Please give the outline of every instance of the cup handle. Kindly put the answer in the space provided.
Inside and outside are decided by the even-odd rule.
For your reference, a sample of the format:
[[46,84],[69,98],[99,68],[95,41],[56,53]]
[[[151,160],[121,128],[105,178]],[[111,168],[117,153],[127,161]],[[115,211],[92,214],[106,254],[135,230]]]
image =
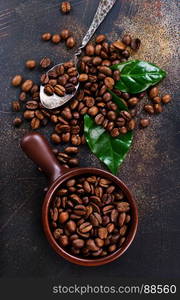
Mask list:
[[58,161],[53,153],[51,148],[46,138],[41,135],[41,134],[33,132],[26,134],[22,139],[20,143],[20,145],[22,149],[30,159],[38,165],[47,176],[49,180],[50,184],[52,184],[56,179],[64,174],[68,171],[68,169],[60,165]]

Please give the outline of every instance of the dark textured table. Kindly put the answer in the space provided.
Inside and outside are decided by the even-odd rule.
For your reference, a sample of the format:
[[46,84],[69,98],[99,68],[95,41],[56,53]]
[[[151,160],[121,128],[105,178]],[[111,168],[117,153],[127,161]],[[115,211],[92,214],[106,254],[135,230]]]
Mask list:
[[[179,119],[177,56],[178,44],[177,34],[178,12],[178,1],[118,0],[110,14],[98,31],[107,34],[109,40],[114,40],[129,31],[134,37],[139,37],[142,41],[142,47],[135,57],[148,60],[157,64],[168,72],[168,76],[160,86],[161,92],[173,93],[173,102],[167,106],[162,114],[152,118],[152,125],[145,130],[136,130],[132,148],[119,171],[119,177],[126,182],[136,197],[139,210],[139,226],[137,235],[131,247],[120,259],[108,265],[95,268],[80,267],[72,264],[57,255],[50,247],[43,233],[41,225],[41,208],[43,200],[43,189],[46,185],[46,180],[42,174],[38,172],[33,163],[25,157],[20,148],[19,143],[22,136],[29,130],[26,122],[20,129],[13,129],[12,120],[16,114],[11,111],[11,101],[17,99],[18,91],[10,86],[10,79],[17,73],[23,73],[27,77],[38,79],[38,74],[25,70],[24,63],[27,59],[33,58],[37,60],[46,55],[51,57],[55,63],[59,61],[68,60],[74,52],[74,49],[67,52],[63,44],[54,45],[40,41],[40,36],[44,31],[57,32],[66,27],[73,31],[79,43],[89,26],[99,1],[93,0],[74,0],[72,14],[63,17],[59,11],[59,0],[8,0],[0,2],[0,123],[0,228],[1,244],[0,253],[1,277],[16,277],[71,278],[71,276],[82,278],[99,278],[103,276],[109,278],[178,278],[180,274],[180,230],[179,157],[178,123]],[[103,167],[84,145],[81,151],[81,166],[90,166]],[[48,127],[41,131],[49,137],[52,128]]]

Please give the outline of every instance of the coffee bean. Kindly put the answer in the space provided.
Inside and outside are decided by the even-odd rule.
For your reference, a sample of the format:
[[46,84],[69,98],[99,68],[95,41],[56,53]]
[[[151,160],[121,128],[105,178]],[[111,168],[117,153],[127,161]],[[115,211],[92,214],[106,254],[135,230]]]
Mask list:
[[12,85],[16,87],[21,85],[23,79],[21,75],[17,75],[13,77],[12,82],[11,80]]
[[117,203],[117,210],[120,212],[126,212],[130,210],[130,206],[128,202],[121,202]]
[[36,110],[38,107],[38,102],[37,101],[29,100],[31,101],[27,101],[26,104],[26,108],[30,110]]
[[52,34],[48,32],[43,34],[42,33],[41,38],[45,41],[49,41],[50,40],[52,35],[50,35]]
[[19,101],[14,101],[10,104],[12,105],[12,110],[16,112],[19,112],[20,110],[20,105]]
[[45,57],[41,59],[40,64],[41,68],[46,68],[50,66],[51,62],[51,60],[47,57]]
[[90,230],[91,232],[92,226],[89,222],[84,222],[86,223],[81,224],[79,227],[80,232],[84,233],[88,233]]
[[124,213],[126,212],[122,213],[119,215],[118,222],[118,223],[121,228],[124,224],[126,219],[126,213]]
[[34,116],[34,111],[26,110],[23,115],[24,115],[24,118],[28,120],[32,119]]
[[118,40],[119,41],[114,42],[113,45],[114,47],[121,51],[125,50],[126,49],[126,45],[122,42]]
[[152,99],[158,96],[159,92],[158,88],[156,87],[152,87],[149,92],[149,97]]
[[66,223],[66,227],[69,232],[71,232],[71,233],[76,231],[76,223],[73,221],[71,220]]
[[127,126],[129,131],[130,130],[134,130],[136,125],[136,123],[134,119],[132,119],[128,122]]
[[70,2],[67,1],[63,1],[60,5],[60,9],[62,13],[67,14],[71,11],[72,8]]
[[76,205],[74,208],[74,213],[79,216],[82,216],[86,214],[86,207],[83,205]]
[[104,120],[104,116],[101,114],[97,114],[99,115],[96,115],[95,119],[95,123],[98,125],[101,125],[102,124]]
[[160,103],[156,103],[155,105],[154,103],[154,112],[157,113],[161,113],[163,111],[163,107]]
[[34,117],[31,121],[31,128],[34,129],[38,129],[40,126],[40,120],[38,118]]
[[155,97],[151,100],[155,103],[161,103],[161,98],[158,96]]
[[51,136],[51,141],[56,144],[59,144],[61,141],[61,139],[59,135],[55,133],[54,132]]
[[154,107],[151,105],[147,104],[144,106],[144,110],[150,114],[154,114]]
[[25,64],[28,69],[34,69],[36,66],[36,61],[34,60],[27,60]]
[[66,44],[67,48],[71,49],[72,48],[75,46],[76,42],[74,38],[74,37],[71,36],[67,38],[69,39],[66,40]]
[[57,44],[61,41],[61,38],[59,34],[53,34],[51,38],[52,43]]
[[64,247],[68,246],[69,242],[68,237],[65,235],[60,235],[59,240],[59,242],[60,246]]
[[59,216],[59,222],[62,224],[66,222],[69,218],[69,216],[68,212],[61,212]]
[[132,38],[131,37],[129,34],[125,34],[122,39],[122,41],[125,45],[129,46],[131,43]]
[[61,85],[56,85],[54,88],[54,92],[59,96],[64,96],[65,95],[66,89]]
[[104,80],[104,82],[107,88],[109,88],[111,90],[113,87],[115,83],[114,79],[110,77],[106,77]]
[[13,120],[13,125],[17,127],[18,127],[22,124],[23,120],[21,118],[17,117]]
[[80,239],[77,239],[73,240],[72,244],[74,248],[75,248],[79,249],[83,247],[85,243],[84,240]]
[[128,100],[128,105],[133,106],[138,105],[136,104],[140,101],[139,100],[137,97],[133,97]]
[[114,208],[111,212],[111,221],[114,223],[118,222],[117,221],[118,215],[118,211],[115,209]]
[[54,238],[58,240],[60,237],[62,233],[63,235],[63,230],[61,228],[57,228],[54,232],[53,234]]
[[98,235],[101,240],[102,238],[102,240],[107,238],[108,233],[106,228],[105,227],[102,227],[98,228]]
[[22,91],[27,92],[29,92],[31,89],[33,85],[33,81],[31,80],[26,80],[21,86]]
[[93,56],[95,52],[95,48],[92,44],[88,44],[85,49],[86,55],[89,56]]
[[125,235],[127,230],[127,226],[125,225],[124,225],[120,228],[119,233],[122,237],[123,236]]
[[169,94],[167,94],[163,96],[162,99],[162,103],[165,104],[169,103],[172,99],[171,95]]
[[70,31],[67,29],[63,29],[60,34],[61,38],[64,40],[66,40],[70,35]]
[[95,43],[103,43],[101,42],[105,41],[106,37],[104,34],[101,34],[97,36],[95,41],[97,42]]
[[130,45],[133,50],[138,50],[140,47],[141,43],[140,39],[136,38],[134,40],[133,38]]
[[44,92],[48,95],[50,96],[53,95],[54,91],[55,93],[55,88],[49,84],[46,84],[44,88]]

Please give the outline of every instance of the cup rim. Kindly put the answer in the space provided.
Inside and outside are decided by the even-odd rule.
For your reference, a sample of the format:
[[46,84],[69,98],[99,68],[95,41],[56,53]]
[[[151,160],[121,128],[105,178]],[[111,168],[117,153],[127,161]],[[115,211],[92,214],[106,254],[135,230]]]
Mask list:
[[[137,231],[138,221],[138,212],[136,202],[132,194],[129,189],[122,180],[110,173],[106,171],[96,168],[75,168],[68,171],[64,175],[57,178],[54,182],[49,188],[45,196],[42,208],[42,221],[45,234],[50,244],[57,254],[58,254],[70,262],[80,265],[85,266],[97,266],[106,264],[111,262],[118,258],[127,250],[134,239]],[[131,209],[132,223],[129,230],[127,237],[121,248],[118,249],[114,252],[104,257],[100,258],[91,259],[78,257],[64,250],[56,241],[51,232],[49,224],[49,207],[54,194],[57,188],[65,181],[71,177],[82,175],[83,174],[96,174],[104,176],[110,179],[118,185],[119,185],[122,190],[126,196],[129,203],[130,203]]]

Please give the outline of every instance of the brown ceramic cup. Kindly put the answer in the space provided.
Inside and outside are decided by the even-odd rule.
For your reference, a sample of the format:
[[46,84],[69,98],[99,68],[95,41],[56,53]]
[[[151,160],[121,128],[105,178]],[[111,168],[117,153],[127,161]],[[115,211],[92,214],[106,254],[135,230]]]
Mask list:
[[[24,136],[21,142],[21,146],[23,150],[29,158],[35,162],[49,178],[49,188],[45,196],[42,209],[42,221],[45,234],[49,242],[52,247],[59,255],[63,257],[67,260],[71,262],[79,265],[88,266],[94,266],[103,265],[113,261],[122,255],[127,249],[130,245],[133,240],[136,233],[138,222],[138,214],[136,204],[134,199],[131,193],[125,184],[117,177],[106,171],[100,169],[94,168],[78,168],[70,169],[60,166],[47,141],[43,136],[38,133],[33,133],[28,134]],[[63,183],[67,180],[76,176],[82,175],[83,174],[100,175],[112,181],[121,188],[128,200],[130,204],[131,208],[131,214],[132,220],[128,234],[125,241],[120,249],[117,250],[113,253],[106,256],[102,258],[88,259],[77,257],[67,252],[58,244],[54,238],[50,229],[49,220],[49,209],[51,201],[55,192],[59,187]]]

